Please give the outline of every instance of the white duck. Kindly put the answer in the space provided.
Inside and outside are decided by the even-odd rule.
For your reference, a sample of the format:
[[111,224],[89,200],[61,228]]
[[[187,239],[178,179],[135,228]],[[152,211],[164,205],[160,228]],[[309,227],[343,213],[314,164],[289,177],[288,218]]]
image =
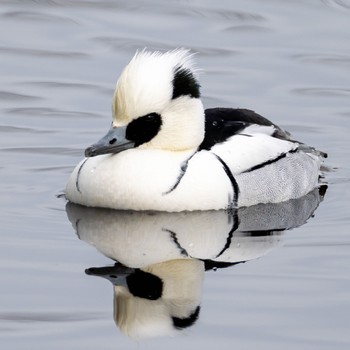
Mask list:
[[303,196],[318,186],[321,162],[325,154],[292,139],[289,134],[265,118],[252,111],[244,109],[214,108],[204,110],[200,97],[200,87],[193,68],[192,57],[188,50],[180,49],[164,53],[143,51],[136,54],[124,70],[118,80],[113,100],[113,119],[111,128],[103,138],[85,151],[86,158],[80,162],[70,176],[66,190],[66,196],[69,201],[87,206],[118,209],[166,211],[175,212],[184,211],[229,209],[235,207],[249,206],[259,203],[276,203]]

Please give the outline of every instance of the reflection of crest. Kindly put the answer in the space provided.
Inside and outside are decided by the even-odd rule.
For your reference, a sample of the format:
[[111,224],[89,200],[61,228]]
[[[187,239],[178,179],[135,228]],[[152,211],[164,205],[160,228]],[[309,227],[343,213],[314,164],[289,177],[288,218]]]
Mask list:
[[322,199],[325,187],[311,192],[302,198],[282,203],[260,205],[229,211],[187,212],[174,213],[156,212],[140,212],[120,211],[95,208],[88,208],[68,203],[66,208],[69,219],[80,239],[96,247],[99,251],[117,262],[115,266],[87,269],[88,274],[104,277],[111,281],[115,287],[115,319],[119,327],[131,337],[140,338],[172,334],[191,325],[197,320],[199,312],[204,271],[216,267],[222,267],[257,258],[265,254],[281,243],[281,235],[284,230],[303,225],[313,213]]

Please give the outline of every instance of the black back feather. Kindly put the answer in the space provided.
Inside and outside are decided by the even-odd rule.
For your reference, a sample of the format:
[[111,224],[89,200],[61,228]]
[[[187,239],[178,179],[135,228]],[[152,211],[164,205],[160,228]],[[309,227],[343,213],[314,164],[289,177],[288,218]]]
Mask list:
[[216,144],[224,142],[232,136],[240,132],[250,125],[255,124],[266,126],[274,126],[276,130],[272,136],[283,139],[290,139],[290,135],[269,120],[251,110],[245,109],[221,108],[211,108],[205,110],[205,137],[202,143],[199,147],[199,150],[208,150]]

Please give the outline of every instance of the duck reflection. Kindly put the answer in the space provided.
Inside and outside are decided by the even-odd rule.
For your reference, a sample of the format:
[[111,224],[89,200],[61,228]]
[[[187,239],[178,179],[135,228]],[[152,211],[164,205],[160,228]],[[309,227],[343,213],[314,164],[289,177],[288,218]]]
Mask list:
[[189,259],[178,259],[155,264],[139,269],[130,269],[118,263],[111,267],[91,268],[86,270],[87,274],[104,277],[111,281],[114,286],[114,319],[119,328],[128,336],[135,339],[173,335],[195,323],[199,316],[204,272],[204,264],[201,260]]
[[115,266],[93,267],[86,270],[87,275],[99,276],[108,279],[114,285],[114,316],[116,324],[127,336],[138,339],[176,334],[193,325],[199,317],[203,283],[205,271],[229,266],[261,257],[279,245],[284,231],[303,225],[313,214],[325,194],[326,186],[322,186],[299,199],[277,204],[265,204],[229,211],[185,212],[176,213],[119,211],[97,208],[89,208],[70,203],[66,207],[68,217],[80,239],[92,245],[103,254],[115,261]]

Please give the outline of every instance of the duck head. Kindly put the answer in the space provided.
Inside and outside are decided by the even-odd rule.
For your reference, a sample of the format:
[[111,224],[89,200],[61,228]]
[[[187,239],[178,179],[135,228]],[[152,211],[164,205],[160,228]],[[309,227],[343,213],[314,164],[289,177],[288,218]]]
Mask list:
[[200,86],[197,80],[192,62],[192,55],[186,49],[178,49],[167,53],[143,51],[137,53],[123,71],[117,83],[113,99],[113,118],[111,127],[107,134],[99,141],[85,150],[85,156],[90,157],[110,153],[117,153],[132,148],[159,149],[173,151],[182,151],[198,148],[204,137],[204,110],[200,97]]

